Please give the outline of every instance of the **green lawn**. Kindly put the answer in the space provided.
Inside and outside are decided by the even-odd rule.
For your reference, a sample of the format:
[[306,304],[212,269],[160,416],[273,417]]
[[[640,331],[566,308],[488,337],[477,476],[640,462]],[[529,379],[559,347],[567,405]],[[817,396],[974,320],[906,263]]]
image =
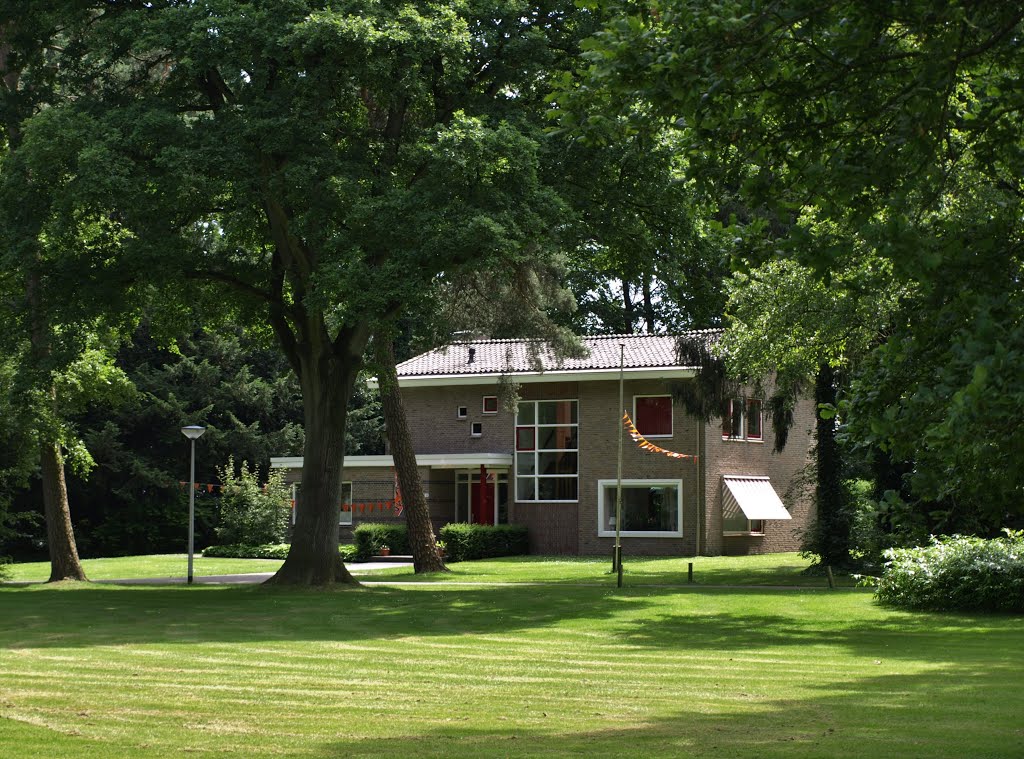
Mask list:
[[[187,554],[169,554],[110,558],[88,559],[82,561],[83,568],[90,580],[101,580],[137,578],[187,577]],[[193,570],[195,576],[203,576],[268,572],[274,572],[283,562],[278,560],[206,558],[195,555]],[[9,565],[9,580],[23,582],[45,582],[50,576],[50,562],[32,562]]]
[[[801,575],[810,563],[795,553],[743,557],[707,557],[672,559],[624,557],[624,583],[634,585],[679,585],[688,583],[688,563],[694,563],[694,583],[698,585],[793,585],[824,588],[826,584],[824,577]],[[616,579],[610,572],[610,559],[590,557],[512,557],[504,559],[451,563],[451,572],[441,575],[416,576],[409,568],[399,567],[374,571],[367,579],[409,582],[530,582],[615,585]],[[186,554],[90,559],[82,562],[88,577],[95,580],[159,577],[184,577],[187,570]],[[194,558],[194,575],[202,576],[276,571],[282,562],[275,560],[224,559],[198,557]],[[14,581],[44,581],[50,576],[48,562],[14,564],[11,568],[10,579]],[[837,585],[850,587],[855,583],[848,577],[836,577]]]
[[[811,563],[794,552],[759,556],[735,557],[657,558],[623,557],[624,585],[684,585],[688,583],[688,563],[694,564],[693,582],[697,585],[727,585],[828,587],[824,576],[809,576],[801,574]],[[449,564],[450,574],[415,576],[409,567],[374,571],[372,579],[408,582],[529,582],[616,585],[617,578],[611,572],[611,558],[579,557],[539,557],[527,556]],[[852,577],[835,577],[837,585],[847,587],[856,585]]]
[[1007,757],[1024,755],[1022,668],[1024,628],[1019,617],[906,613],[879,608],[864,591],[584,586],[552,583],[480,587],[444,584],[305,591],[239,586],[147,587],[66,584],[0,588],[0,757],[162,757],[192,754],[315,757],[535,757],[585,754],[591,757]]

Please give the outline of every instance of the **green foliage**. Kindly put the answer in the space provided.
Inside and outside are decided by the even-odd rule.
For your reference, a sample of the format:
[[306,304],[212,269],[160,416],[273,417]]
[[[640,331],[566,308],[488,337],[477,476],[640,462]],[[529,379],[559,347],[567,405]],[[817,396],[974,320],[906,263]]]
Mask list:
[[11,557],[7,556],[0,556],[0,581],[5,581],[9,579],[10,573],[9,565],[11,564]]
[[[203,550],[203,557],[222,558],[265,559],[274,559],[285,560],[290,549],[290,545],[285,543],[277,544],[251,545],[241,544],[219,545],[210,546]],[[351,544],[341,544],[339,548],[339,553],[345,562],[354,560],[356,553],[356,547]]]
[[366,561],[383,548],[388,547],[393,554],[404,555],[409,555],[408,532],[405,524],[397,523],[360,523],[353,531],[353,538],[356,551],[356,561]]
[[449,561],[463,561],[503,556],[524,555],[529,553],[529,538],[527,528],[521,525],[482,525],[459,523],[454,523],[443,526],[439,532],[440,539],[444,541]]
[[973,537],[955,536],[943,538],[933,537],[930,545],[916,548],[892,549],[886,552],[885,570],[876,587],[875,596],[882,603],[901,608],[940,611],[999,611],[1024,613],[1024,531],[1005,530],[1007,536],[988,540]]
[[236,475],[234,457],[229,457],[227,463],[218,470],[221,486],[220,509],[220,524],[216,529],[218,539],[229,544],[260,545],[282,543],[286,536],[290,514],[290,488],[285,484],[283,471],[275,470],[270,472],[265,484],[261,484],[258,469],[250,469],[247,461],[242,462]]

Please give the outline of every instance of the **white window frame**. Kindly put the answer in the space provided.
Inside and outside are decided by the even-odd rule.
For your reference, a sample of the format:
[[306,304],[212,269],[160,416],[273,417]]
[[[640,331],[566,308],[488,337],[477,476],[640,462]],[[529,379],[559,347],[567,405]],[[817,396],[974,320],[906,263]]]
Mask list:
[[468,406],[457,406],[456,414],[456,418],[462,420],[468,418]]
[[[354,512],[354,508],[351,508],[355,502],[353,485],[352,481],[342,481],[342,504],[347,503],[344,499],[346,485],[348,489],[348,504],[350,507],[349,511],[340,510],[339,515],[339,525],[344,526],[350,526],[353,524]],[[345,514],[349,515],[347,521],[345,519]]]
[[[633,396],[633,421],[638,430],[645,438],[662,439],[672,438],[674,435],[674,405],[671,394],[642,394]],[[636,402],[638,398],[666,398],[669,400],[670,420],[670,427],[671,431],[667,434],[649,434],[644,432],[639,426],[636,407]]]
[[[683,484],[681,479],[622,479],[623,490],[630,486],[637,486],[641,487],[674,486],[677,491],[677,519],[678,529],[670,532],[664,531],[628,531],[624,530],[619,533],[622,537],[679,538],[684,536],[683,511]],[[616,531],[602,529],[605,521],[602,517],[605,507],[605,491],[609,486],[614,491],[618,482],[617,478],[598,480],[598,496],[597,525],[599,537],[616,537]],[[609,508],[615,509],[614,494],[612,502],[607,504]]]
[[[764,421],[764,399],[747,396],[742,396],[729,399],[729,413],[730,433],[725,435],[723,419],[723,432],[722,437],[723,441],[737,441],[755,443],[763,443],[765,438]],[[760,437],[747,437],[747,408],[752,401],[759,404],[760,427],[761,433]],[[736,401],[741,401],[741,407],[739,416],[741,433],[738,437],[731,434],[732,421],[734,417]]]
[[[764,528],[766,520],[754,520],[746,519],[747,529],[742,531],[725,530],[725,518],[723,515],[723,537],[748,536],[764,536],[765,534]],[[761,530],[757,531],[751,529],[751,522],[756,521],[761,523]]]
[[[482,415],[487,415],[491,416],[497,414],[499,409],[498,396],[482,396],[481,411]],[[489,399],[494,401],[494,410],[487,410],[487,402]]]
[[471,437],[482,437],[483,433],[482,422],[472,422],[470,428],[470,433]]
[[[513,502],[537,504],[552,503],[579,503],[580,477],[579,404],[578,398],[560,398],[558,399],[540,399],[520,400],[519,404],[530,403],[534,404],[534,423],[530,425],[519,424],[518,404],[514,419],[513,447],[515,456],[513,466],[515,490],[510,494]],[[576,472],[574,476],[577,482],[577,497],[573,499],[541,500],[537,498],[530,500],[520,500],[518,496],[518,481],[520,477],[532,479],[535,485],[534,491],[535,497],[539,492],[539,480],[544,479],[552,479],[557,478],[568,479],[571,475],[540,475],[536,473],[529,475],[519,475],[518,459],[522,453],[536,457],[541,452],[576,452]],[[561,403],[568,402],[576,404],[576,423],[548,425],[539,424],[538,403]],[[545,427],[576,427],[575,439],[576,449],[538,449],[540,436],[539,431]],[[520,452],[518,448],[518,430],[524,427],[532,428],[534,445],[533,450]]]

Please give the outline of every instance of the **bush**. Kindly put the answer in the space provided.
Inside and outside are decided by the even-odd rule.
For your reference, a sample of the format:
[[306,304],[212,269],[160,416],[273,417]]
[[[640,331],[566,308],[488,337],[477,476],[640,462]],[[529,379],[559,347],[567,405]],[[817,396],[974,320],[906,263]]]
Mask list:
[[220,502],[220,526],[215,530],[221,543],[255,546],[281,543],[286,539],[290,510],[290,496],[282,471],[272,471],[265,486],[260,484],[257,470],[250,470],[247,462],[243,462],[236,477],[233,458],[229,457],[227,464],[217,470],[223,487]]
[[353,534],[356,551],[356,560],[365,561],[378,552],[384,546],[390,547],[392,553],[405,555],[410,553],[406,524],[378,523],[362,523],[354,529]]
[[471,560],[503,556],[524,555],[529,553],[529,543],[527,527],[519,525],[502,525],[492,526],[457,523],[446,525],[440,530],[439,537],[445,544],[448,560],[453,561]]
[[[250,545],[238,544],[210,546],[201,553],[205,557],[257,559],[286,559],[290,547],[289,544],[279,544]],[[354,560],[356,552],[355,546],[350,544],[339,545],[339,552],[343,560],[347,562]]]
[[887,563],[875,591],[875,598],[886,605],[909,609],[938,610],[1003,611],[1024,612],[1024,531],[1005,530],[1007,537],[988,540],[972,537],[954,536],[946,538],[932,538],[931,545],[917,548],[893,549],[886,552]]
[[10,573],[9,566],[11,563],[11,558],[7,556],[0,556],[0,581],[4,581],[8,578]]

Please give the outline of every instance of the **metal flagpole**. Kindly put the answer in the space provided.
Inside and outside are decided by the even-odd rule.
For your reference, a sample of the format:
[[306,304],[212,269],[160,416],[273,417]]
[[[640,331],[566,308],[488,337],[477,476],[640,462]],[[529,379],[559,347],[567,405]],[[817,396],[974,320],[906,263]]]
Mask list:
[[[622,469],[623,447],[623,432],[624,424],[622,415],[618,415],[617,422],[618,441],[616,506],[615,569],[617,573],[617,587],[622,587],[623,576],[621,538],[622,508]],[[619,408],[625,415],[624,402],[624,343],[620,343]]]

